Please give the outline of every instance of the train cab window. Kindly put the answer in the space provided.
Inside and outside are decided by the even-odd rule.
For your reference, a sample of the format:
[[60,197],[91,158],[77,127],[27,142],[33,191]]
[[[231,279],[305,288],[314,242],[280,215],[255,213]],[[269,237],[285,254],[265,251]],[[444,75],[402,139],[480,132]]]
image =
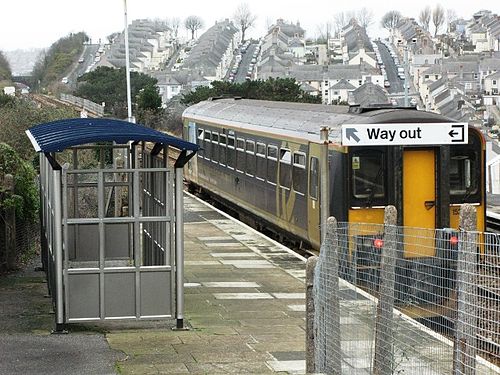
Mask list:
[[280,186],[289,190],[291,186],[291,166],[292,162],[291,155],[291,150],[281,148],[280,151],[280,161],[279,180]]
[[234,136],[228,136],[227,141],[227,164],[228,168],[233,169],[235,169],[236,162],[235,149],[235,140]]
[[211,159],[212,154],[211,133],[210,131],[205,130],[204,135],[204,143],[205,155],[204,155],[207,160]]
[[244,173],[245,169],[245,143],[244,139],[238,138],[236,144],[236,168],[238,172]]
[[272,145],[268,145],[267,150],[267,178],[268,182],[272,184],[276,184],[277,168],[278,147]]
[[262,143],[257,143],[256,146],[256,171],[255,175],[257,179],[264,180],[265,180],[266,174],[266,145]]
[[360,204],[371,206],[375,201],[382,205],[385,197],[385,169],[384,152],[373,150],[361,151],[352,153],[350,160],[352,191],[353,198],[363,200]]
[[309,196],[313,199],[317,200],[319,197],[319,159],[315,157],[311,157],[310,162],[310,168],[309,191]]
[[212,132],[212,161],[217,163],[219,159],[219,134],[216,132]]
[[255,175],[256,164],[255,147],[255,142],[253,141],[246,141],[246,173],[251,176]]
[[226,144],[227,138],[226,140],[226,135],[222,134],[220,134],[219,137],[219,163],[222,165],[226,165]]
[[307,184],[306,165],[306,156],[304,153],[294,152],[293,155],[293,169],[292,178],[293,188],[297,193],[304,194],[306,189]]
[[471,203],[477,202],[480,198],[480,190],[479,188],[481,180],[480,171],[481,173],[480,154],[468,145],[465,146],[450,147],[450,163],[449,167],[450,179],[450,199],[452,203],[462,203],[466,202]]
[[197,132],[197,144],[200,148],[200,149],[197,154],[198,154],[198,157],[204,157],[204,143],[203,145],[204,137],[204,129],[198,129]]

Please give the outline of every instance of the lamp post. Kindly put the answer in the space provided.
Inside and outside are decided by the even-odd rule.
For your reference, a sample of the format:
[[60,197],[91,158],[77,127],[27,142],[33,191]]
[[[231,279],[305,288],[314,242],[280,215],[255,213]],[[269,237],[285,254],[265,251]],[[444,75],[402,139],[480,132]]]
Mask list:
[[124,19],[125,27],[124,32],[125,54],[126,72],[127,94],[127,102],[128,116],[127,121],[136,123],[132,115],[131,94],[130,73],[129,54],[128,31],[127,8],[127,0],[123,0],[124,6]]

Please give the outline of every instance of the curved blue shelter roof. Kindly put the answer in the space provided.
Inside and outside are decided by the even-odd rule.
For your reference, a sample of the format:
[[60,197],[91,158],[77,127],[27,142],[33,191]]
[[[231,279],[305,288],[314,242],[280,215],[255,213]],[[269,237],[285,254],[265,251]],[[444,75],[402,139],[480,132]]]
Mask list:
[[120,144],[124,144],[130,141],[147,141],[172,146],[181,150],[196,151],[200,148],[197,145],[144,126],[125,121],[113,119],[93,118],[75,118],[55,121],[37,125],[27,130],[26,132],[36,151],[45,153],[52,152],[60,152],[67,148],[74,146],[98,142],[112,141]]

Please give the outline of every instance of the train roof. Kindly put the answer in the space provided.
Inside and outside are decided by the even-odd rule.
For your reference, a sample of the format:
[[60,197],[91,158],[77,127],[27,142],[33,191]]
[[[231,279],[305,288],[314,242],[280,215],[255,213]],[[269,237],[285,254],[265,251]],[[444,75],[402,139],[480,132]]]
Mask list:
[[187,108],[183,114],[183,118],[196,121],[240,128],[250,129],[306,138],[315,141],[319,141],[320,129],[326,126],[330,128],[329,136],[330,141],[341,144],[341,124],[363,124],[376,123],[449,122],[453,120],[439,114],[411,109],[386,108],[380,109],[372,109],[359,113],[351,110],[349,106],[341,106],[285,102],[239,99],[220,99],[203,101]]

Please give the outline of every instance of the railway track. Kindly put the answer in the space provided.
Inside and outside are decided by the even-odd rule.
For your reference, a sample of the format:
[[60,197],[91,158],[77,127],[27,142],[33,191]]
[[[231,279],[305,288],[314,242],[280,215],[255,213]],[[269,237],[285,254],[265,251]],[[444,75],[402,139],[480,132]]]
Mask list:
[[488,231],[497,232],[495,233],[500,233],[500,214],[492,211],[488,210],[486,215],[486,219],[487,227]]

